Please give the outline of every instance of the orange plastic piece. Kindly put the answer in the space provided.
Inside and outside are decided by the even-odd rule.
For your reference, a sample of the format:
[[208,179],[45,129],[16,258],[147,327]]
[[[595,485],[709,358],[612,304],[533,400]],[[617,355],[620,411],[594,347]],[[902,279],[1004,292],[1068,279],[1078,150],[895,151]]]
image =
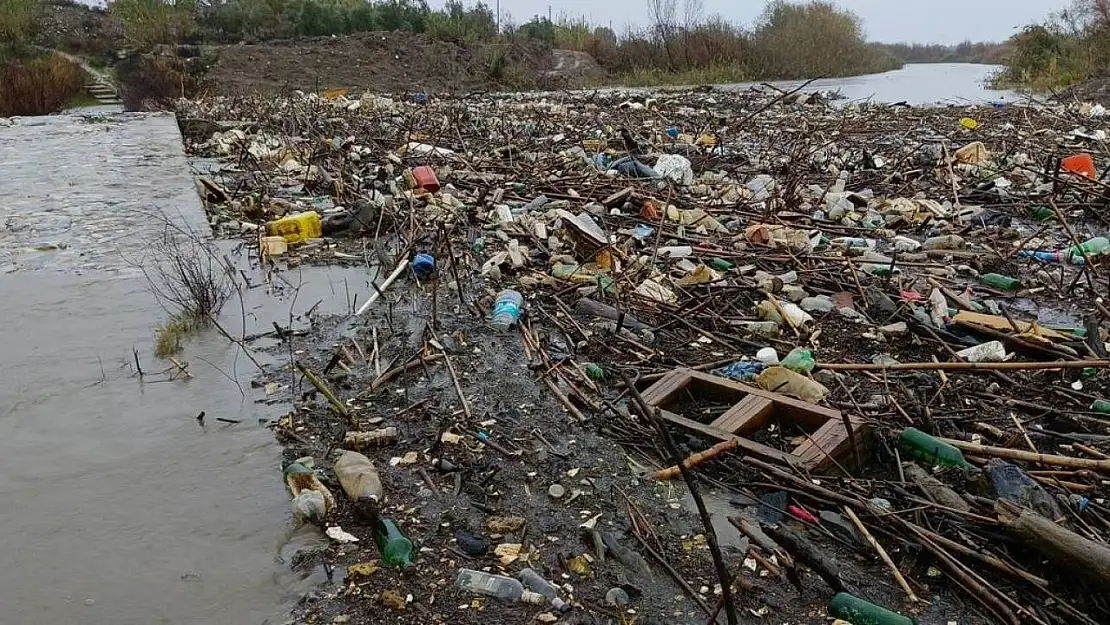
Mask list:
[[1080,153],[1068,157],[1062,160],[1062,169],[1068,172],[1088,177],[1093,179],[1097,177],[1095,167],[1092,156],[1088,153]]

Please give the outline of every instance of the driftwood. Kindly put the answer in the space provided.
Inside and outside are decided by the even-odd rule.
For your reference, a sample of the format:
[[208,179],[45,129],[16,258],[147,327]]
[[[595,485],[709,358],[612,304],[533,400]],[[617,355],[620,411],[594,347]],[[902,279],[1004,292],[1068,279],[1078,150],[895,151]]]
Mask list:
[[917,464],[911,462],[903,463],[905,475],[921,489],[930,500],[943,506],[964,512],[970,512],[970,505],[958,494],[946,485],[929,474]]
[[1110,473],[1110,460],[1099,460],[1037,453],[1000,447],[980,445],[955,439],[942,438],[938,439],[970,454],[986,457],[991,457],[1065,467],[1075,469],[1084,469]]
[[1000,522],[1008,531],[1025,542],[1029,546],[1056,562],[1060,569],[1077,572],[1100,583],[1102,588],[1110,588],[1110,548],[1104,543],[1098,543],[1087,539],[1031,511],[1004,500],[996,502],[996,511]]
[[763,531],[772,539],[790,554],[797,561],[806,565],[816,572],[835,592],[847,592],[843,582],[840,577],[840,568],[836,562],[820,553],[817,548],[802,535],[785,525],[770,525],[762,524]]

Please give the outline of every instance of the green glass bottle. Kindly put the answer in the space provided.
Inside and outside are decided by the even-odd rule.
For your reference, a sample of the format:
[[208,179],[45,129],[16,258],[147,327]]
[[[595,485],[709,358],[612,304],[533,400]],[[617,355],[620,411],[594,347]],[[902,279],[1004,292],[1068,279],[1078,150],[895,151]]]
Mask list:
[[1020,289],[1021,284],[1020,280],[1009,276],[995,273],[989,273],[981,275],[981,281],[987,285],[1002,290],[1011,291]]
[[414,565],[416,550],[412,541],[404,535],[394,521],[387,519],[379,519],[375,525],[373,535],[376,544],[381,554],[383,563],[404,568],[408,568]]
[[913,457],[921,461],[944,467],[965,468],[971,468],[959,449],[941,441],[934,437],[915,428],[910,427],[903,430],[900,439],[902,449]]
[[854,625],[917,625],[917,620],[899,614],[856,597],[847,593],[837,593],[829,603],[828,608],[830,615],[848,621]]

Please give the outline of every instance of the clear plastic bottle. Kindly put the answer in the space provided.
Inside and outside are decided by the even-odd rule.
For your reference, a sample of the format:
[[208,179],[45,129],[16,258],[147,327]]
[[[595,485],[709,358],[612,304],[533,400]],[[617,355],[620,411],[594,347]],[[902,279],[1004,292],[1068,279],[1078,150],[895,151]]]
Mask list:
[[351,451],[344,451],[334,466],[334,472],[347,496],[353,501],[367,501],[376,505],[382,498],[382,485],[378,472],[372,462],[365,455]]
[[547,598],[555,609],[563,612],[568,611],[570,607],[567,603],[557,596],[558,590],[556,586],[544,578],[531,568],[526,568],[521,571],[518,576],[525,586]]
[[504,332],[517,323],[520,317],[523,301],[522,295],[518,292],[514,290],[505,290],[499,294],[493,308],[490,323],[491,327],[500,332]]
[[456,586],[474,593],[492,597],[516,603],[521,602],[542,605],[546,603],[546,598],[541,594],[525,590],[520,581],[507,577],[469,569],[460,569],[455,582]]

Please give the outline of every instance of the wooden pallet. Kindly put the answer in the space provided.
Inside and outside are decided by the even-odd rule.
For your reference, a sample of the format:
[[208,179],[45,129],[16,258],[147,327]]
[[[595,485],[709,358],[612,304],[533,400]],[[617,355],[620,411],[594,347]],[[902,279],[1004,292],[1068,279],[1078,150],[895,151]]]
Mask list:
[[[765,459],[795,465],[808,470],[825,469],[851,456],[851,441],[841,412],[716,376],[688,369],[676,369],[667,374],[644,392],[643,397],[649,404],[659,407],[663,417],[671,422],[701,434],[721,440],[736,440],[740,449]],[[789,420],[816,429],[804,442],[789,453],[749,440],[744,437],[766,426],[772,418]],[[705,424],[682,416],[670,410],[687,391],[695,397],[735,402],[733,406],[711,423]],[[861,421],[850,419],[858,443],[862,448],[869,437],[867,428]]]

